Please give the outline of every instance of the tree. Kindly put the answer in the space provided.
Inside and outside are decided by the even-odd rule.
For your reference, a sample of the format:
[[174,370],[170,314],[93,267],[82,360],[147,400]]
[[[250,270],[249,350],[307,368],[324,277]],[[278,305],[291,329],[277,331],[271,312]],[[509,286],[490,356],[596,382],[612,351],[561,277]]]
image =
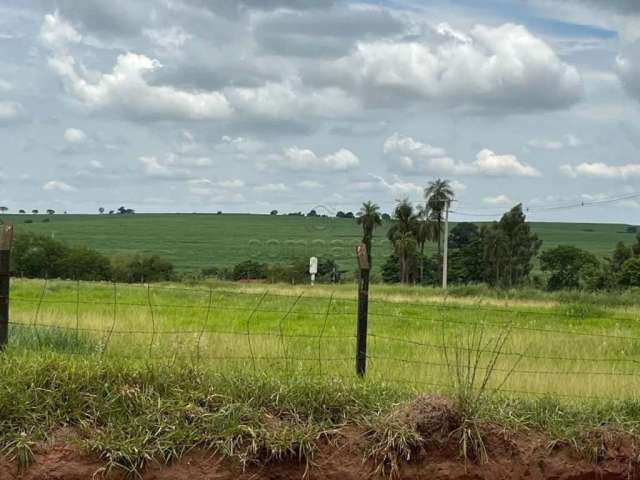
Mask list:
[[629,259],[633,257],[634,255],[632,248],[627,246],[621,241],[617,243],[617,244],[612,256],[611,263],[612,268],[615,273],[619,273],[622,268],[622,265]]
[[416,227],[416,221],[417,219],[412,205],[408,199],[399,200],[394,210],[393,217],[394,224],[389,229],[387,233],[388,239],[393,242],[394,237],[399,233],[414,232]]
[[100,214],[104,214],[105,210],[105,208],[103,207],[99,207],[99,209],[98,209]]
[[36,215],[40,212],[36,209],[33,209],[31,213],[35,215]]
[[363,203],[361,208],[357,215],[357,224],[362,226],[363,234],[362,242],[366,245],[370,270],[372,265],[372,240],[374,231],[376,227],[382,225],[382,220],[379,213],[380,209],[378,205],[370,201]]
[[394,253],[399,257],[400,263],[400,275],[402,283],[409,283],[410,279],[410,263],[412,258],[415,254],[417,245],[416,240],[412,232],[398,232],[394,238]]
[[640,232],[638,232],[636,236],[636,243],[631,247],[633,252],[633,255],[636,256],[640,256]]
[[248,260],[238,264],[234,266],[233,273],[233,278],[235,281],[242,280],[258,279],[262,279],[266,278],[266,273],[267,267],[266,265],[253,260]]
[[308,212],[307,216],[310,217],[317,217],[318,215],[315,209],[312,209],[312,210]]
[[388,257],[386,261],[382,266],[382,276],[383,282],[388,283],[398,283],[401,281],[399,263],[399,257],[394,253]]
[[527,278],[532,268],[532,262],[542,243],[535,234],[531,233],[530,227],[522,210],[522,205],[518,204],[502,216],[500,221],[483,227],[481,231],[485,268],[485,278],[490,284],[505,287],[511,287],[520,283]]
[[51,209],[47,209],[47,211],[46,211],[48,215],[53,215],[55,214],[55,210]]
[[620,283],[625,286],[629,286],[636,287],[640,286],[640,256],[636,256],[625,261],[622,267],[620,275]]
[[4,206],[0,206],[0,212],[3,213],[7,212],[9,209],[8,207]]
[[388,238],[393,244],[394,251],[399,258],[400,266],[400,278],[403,283],[409,283],[409,270],[411,258],[416,252],[417,242],[415,236],[417,220],[412,204],[406,198],[399,201],[394,211],[394,223],[389,229],[387,234]]
[[591,253],[571,245],[561,245],[549,250],[544,251],[540,256],[541,271],[550,273],[547,284],[548,290],[557,290],[571,288],[576,289],[585,287],[585,274],[598,268],[599,262],[597,258]]
[[417,211],[415,229],[415,235],[417,244],[419,248],[420,258],[419,266],[420,270],[420,283],[423,283],[424,279],[424,265],[425,261],[424,250],[426,242],[435,240],[435,230],[433,220],[432,222],[430,207],[427,205],[419,205]]
[[24,209],[20,209],[19,212],[19,214],[25,214],[26,212]]
[[276,216],[278,215],[278,211],[274,209],[275,210],[271,210],[270,215],[272,216]]
[[449,181],[437,178],[426,187],[424,193],[427,205],[430,208],[432,217],[435,222],[434,235],[437,241],[437,256],[442,270],[442,243],[443,237],[442,233],[444,218],[444,213],[454,199],[455,195]]
[[449,244],[450,248],[448,276],[451,283],[467,283],[482,282],[484,273],[483,248],[480,230],[476,224],[467,222],[462,222],[457,224],[451,231],[449,235]]
[[117,210],[118,213],[124,215],[134,214],[135,212],[135,210],[128,208],[123,207],[125,206],[120,206]]

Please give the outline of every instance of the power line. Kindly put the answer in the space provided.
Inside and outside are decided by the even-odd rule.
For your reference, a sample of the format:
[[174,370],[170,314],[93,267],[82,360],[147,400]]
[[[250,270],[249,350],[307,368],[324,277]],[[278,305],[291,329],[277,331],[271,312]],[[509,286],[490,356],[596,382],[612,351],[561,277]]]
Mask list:
[[[640,192],[634,192],[629,194],[612,197],[604,198],[598,200],[588,201],[583,200],[579,202],[558,204],[540,205],[526,206],[528,205],[522,201],[523,209],[526,213],[532,213],[569,210],[578,208],[595,207],[615,203],[622,201],[640,198]],[[505,211],[479,212],[473,212],[456,210],[449,211],[458,215],[485,218],[492,218],[503,215]],[[474,207],[477,209],[483,209],[480,207]]]

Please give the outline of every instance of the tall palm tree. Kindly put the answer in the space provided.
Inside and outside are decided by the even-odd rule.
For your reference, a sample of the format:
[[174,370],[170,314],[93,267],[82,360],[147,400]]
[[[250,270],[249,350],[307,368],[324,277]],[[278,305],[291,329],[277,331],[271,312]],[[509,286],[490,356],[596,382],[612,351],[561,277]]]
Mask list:
[[448,180],[438,178],[428,184],[424,193],[427,205],[431,210],[431,216],[435,223],[434,227],[435,231],[435,236],[437,240],[437,250],[440,266],[442,269],[442,257],[441,253],[442,247],[442,227],[444,219],[444,213],[454,199],[455,194]]
[[409,260],[414,255],[416,248],[416,240],[412,232],[407,231],[405,232],[398,232],[394,238],[394,251],[400,260],[400,275],[402,283],[409,283]]
[[398,202],[394,210],[393,217],[394,223],[388,231],[387,234],[389,240],[392,242],[397,233],[415,232],[416,223],[416,215],[412,204],[411,204],[407,198],[396,201]]
[[395,222],[389,230],[387,234],[389,239],[393,244],[395,253],[399,256],[400,262],[401,282],[406,283],[409,281],[409,259],[415,252],[416,241],[417,219],[413,206],[408,199],[403,199],[398,201],[393,217]]
[[416,222],[416,226],[415,235],[420,254],[420,283],[422,283],[424,278],[424,250],[426,242],[436,240],[434,224],[431,215],[431,210],[428,205],[420,205],[417,207]]
[[382,225],[382,219],[380,213],[380,207],[376,204],[370,201],[363,203],[361,208],[357,215],[357,223],[362,226],[363,232],[363,237],[362,242],[366,245],[369,265],[371,269],[372,251],[372,243],[373,233],[376,227]]

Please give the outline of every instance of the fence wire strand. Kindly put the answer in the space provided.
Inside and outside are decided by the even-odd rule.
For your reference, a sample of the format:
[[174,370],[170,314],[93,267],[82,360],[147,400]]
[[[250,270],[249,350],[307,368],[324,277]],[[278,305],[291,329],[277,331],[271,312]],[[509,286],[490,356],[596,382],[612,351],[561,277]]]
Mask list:
[[[84,288],[83,282],[59,283],[44,279],[40,288],[30,295],[23,291],[11,297],[10,326],[19,342],[20,335],[32,335],[39,350],[58,349],[71,355],[110,354],[125,358],[176,362],[183,357],[199,363],[234,362],[248,364],[255,374],[261,368],[282,367],[288,377],[298,367],[308,376],[339,377],[358,382],[355,375],[343,375],[355,357],[355,335],[352,331],[357,311],[355,299],[338,297],[333,290],[321,296],[314,292],[286,295],[266,289],[258,293],[234,292],[228,289],[107,284],[103,287]],[[571,398],[610,398],[598,395],[575,395],[556,390],[543,392],[523,387],[527,381],[512,382],[513,377],[558,386],[570,381],[583,385],[586,391],[590,381],[597,378],[610,382],[626,382],[630,389],[638,389],[640,376],[640,318],[615,315],[592,318],[559,311],[540,311],[454,304],[447,299],[442,302],[398,302],[378,300],[370,301],[369,328],[368,378],[419,388],[449,388],[450,360],[446,354],[457,349],[475,355],[476,368],[481,371],[491,370],[505,377],[496,390],[504,394],[549,395]],[[470,334],[486,328],[508,331],[537,343],[538,351],[531,351],[530,346],[511,345],[505,337],[494,345],[451,343],[460,335]],[[583,344],[582,355],[568,354],[570,342]],[[74,346],[62,348],[65,344],[67,334],[74,339]],[[92,338],[100,339],[98,347],[92,350]],[[474,312],[461,318],[455,317],[458,312]],[[62,338],[52,336],[51,332],[61,332]],[[442,337],[434,333],[438,328],[442,329]],[[82,350],[83,341],[90,346]]]

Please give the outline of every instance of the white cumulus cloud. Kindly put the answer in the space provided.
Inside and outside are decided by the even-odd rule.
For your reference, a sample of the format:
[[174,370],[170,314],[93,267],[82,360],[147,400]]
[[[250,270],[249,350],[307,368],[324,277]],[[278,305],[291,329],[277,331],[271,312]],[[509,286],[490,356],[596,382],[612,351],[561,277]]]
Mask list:
[[79,43],[82,39],[82,35],[76,30],[72,24],[65,19],[57,11],[53,13],[45,15],[39,34],[40,41],[45,45],[53,49],[64,49],[68,43]]
[[351,56],[335,62],[340,77],[349,79],[354,86],[369,90],[379,90],[383,95],[395,92],[399,94],[447,104],[479,106],[485,109],[536,110],[563,108],[579,100],[583,92],[582,79],[577,69],[561,60],[550,45],[528,31],[524,26],[507,23],[497,27],[476,25],[467,32],[459,32],[446,25],[440,25],[429,38],[411,41],[379,41],[359,43]]
[[87,136],[85,132],[79,129],[75,128],[67,128],[63,135],[65,141],[71,143],[81,143],[87,140]]
[[512,205],[516,203],[507,196],[503,194],[500,195],[484,197],[482,200],[484,204],[495,205]]
[[386,155],[392,158],[401,169],[408,173],[459,175],[508,176],[521,176],[530,177],[539,176],[540,172],[533,167],[518,160],[515,155],[499,155],[488,149],[484,149],[476,155],[476,160],[472,162],[465,162],[457,161],[449,157],[445,149],[417,141],[412,138],[395,133],[385,141],[383,150]]
[[561,166],[560,171],[567,176],[575,178],[580,177],[606,178],[615,179],[640,178],[640,164],[611,165],[601,162],[592,163],[584,162],[575,166],[567,164]]
[[23,122],[27,119],[27,115],[25,110],[23,106],[19,102],[9,101],[0,101],[0,126]]
[[60,191],[65,192],[74,191],[75,189],[74,187],[64,182],[57,180],[52,180],[45,183],[42,188],[46,191]]
[[516,176],[533,177],[540,176],[540,172],[532,166],[520,162],[515,155],[498,155],[489,149],[484,149],[478,153],[476,159],[472,164],[473,167],[477,173],[489,176]]
[[282,158],[284,165],[294,170],[315,171],[343,171],[352,170],[358,167],[360,163],[360,159],[352,152],[348,149],[342,148],[332,154],[319,157],[311,149],[301,149],[297,147],[289,147],[284,150]]
[[169,86],[148,84],[146,76],[163,67],[159,61],[142,54],[128,52],[118,55],[111,73],[91,72],[68,53],[66,47],[68,43],[81,41],[82,37],[73,26],[57,13],[45,15],[40,32],[40,41],[53,52],[48,61],[49,66],[61,79],[67,92],[89,109],[113,109],[131,117],[155,120],[172,119],[181,119],[194,120],[227,118],[234,111],[223,93],[216,91],[188,91]]
[[579,138],[572,134],[565,134],[562,138],[558,139],[533,139],[528,142],[526,146],[537,149],[552,150],[559,150],[565,148],[571,148],[578,147],[582,145],[582,140]]
[[254,190],[258,192],[283,192],[288,191],[288,189],[285,184],[281,183],[270,183],[262,185],[261,185],[254,187]]

